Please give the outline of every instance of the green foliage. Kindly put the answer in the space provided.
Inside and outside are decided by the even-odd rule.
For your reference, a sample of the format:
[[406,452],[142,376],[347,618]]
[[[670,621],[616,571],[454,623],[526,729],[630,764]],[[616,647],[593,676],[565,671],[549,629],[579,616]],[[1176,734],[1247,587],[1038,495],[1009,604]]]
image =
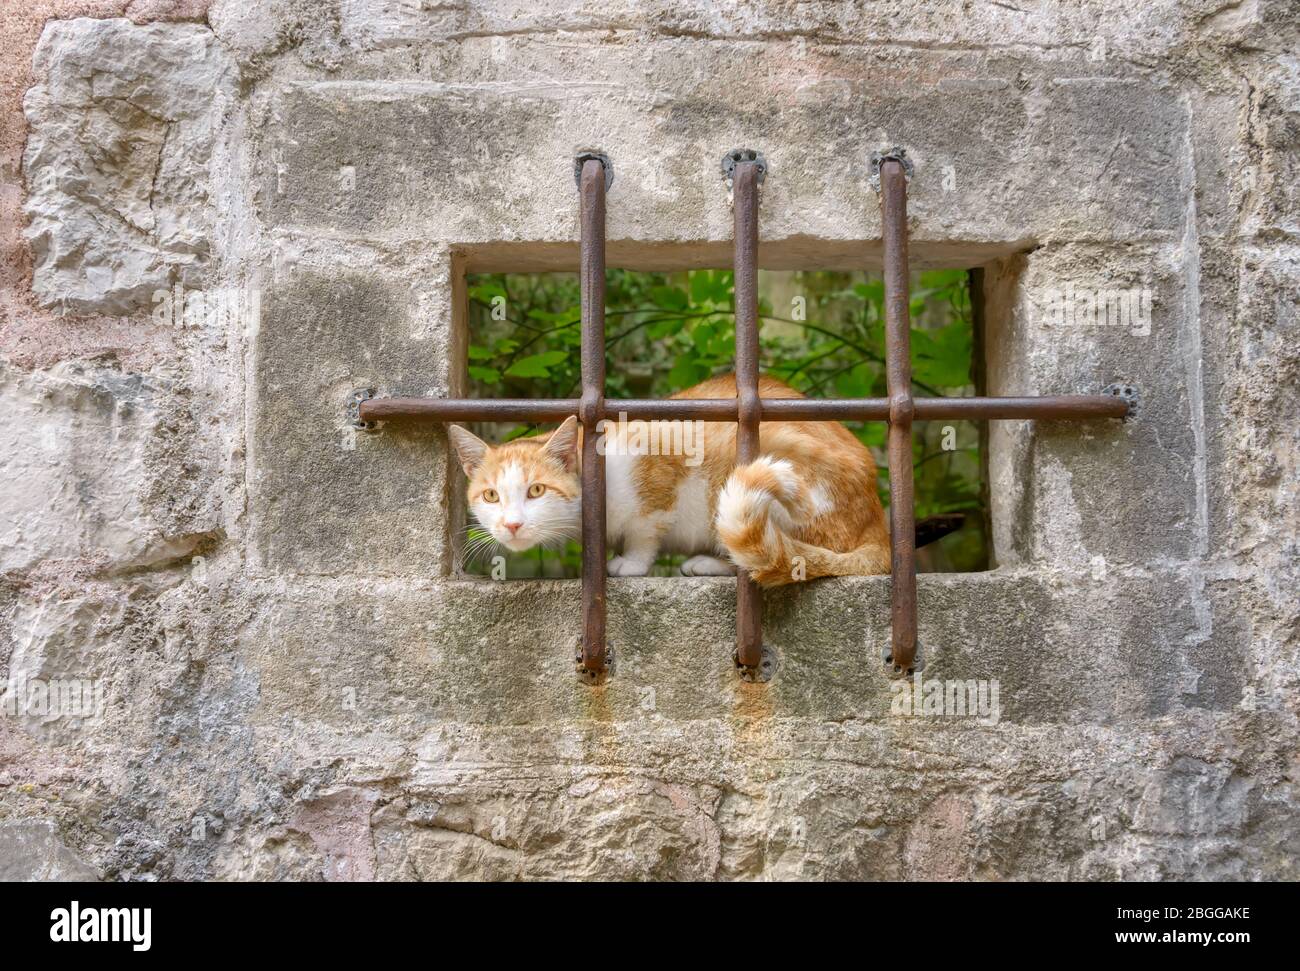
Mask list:
[[[607,274],[607,392],[610,397],[663,397],[734,367],[733,274],[726,269],[652,273],[612,269]],[[762,369],[813,397],[885,397],[883,282],[862,273],[817,271],[790,273],[759,273]],[[580,298],[577,274],[480,274],[469,279],[471,345],[467,352],[472,395],[480,397],[576,397],[580,387]],[[921,423],[915,436],[916,509],[918,518],[956,511],[967,513],[968,527],[941,542],[939,552],[929,554],[932,569],[982,569],[987,561],[980,482],[978,431],[967,423],[953,423],[948,435],[937,423]],[[964,270],[920,272],[911,295],[913,383],[917,395],[972,395],[973,332],[968,281]],[[577,575],[579,563],[577,547],[561,551],[535,551],[508,558],[508,575]],[[884,453],[886,426],[881,421],[849,425],[876,456],[883,500],[888,501],[888,476]],[[533,425],[479,429],[501,440],[535,432]]]

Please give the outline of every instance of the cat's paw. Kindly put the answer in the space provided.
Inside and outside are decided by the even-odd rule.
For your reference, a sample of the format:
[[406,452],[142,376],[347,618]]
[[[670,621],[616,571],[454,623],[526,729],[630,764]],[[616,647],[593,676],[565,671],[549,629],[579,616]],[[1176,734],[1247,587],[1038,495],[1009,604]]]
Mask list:
[[607,572],[609,576],[622,577],[636,577],[648,575],[653,561],[649,562],[620,555],[609,560],[607,564]]
[[705,555],[697,555],[689,558],[681,564],[680,571],[683,576],[720,576],[735,575],[737,571],[736,565],[722,559]]

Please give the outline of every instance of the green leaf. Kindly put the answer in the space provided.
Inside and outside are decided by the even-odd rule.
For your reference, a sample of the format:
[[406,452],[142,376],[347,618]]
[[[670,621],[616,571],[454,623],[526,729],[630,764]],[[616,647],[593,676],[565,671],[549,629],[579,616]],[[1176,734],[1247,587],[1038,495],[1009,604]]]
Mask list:
[[678,287],[660,286],[652,288],[650,296],[655,305],[662,308],[675,311],[680,311],[685,309],[689,306],[690,300],[685,292]]
[[922,383],[940,387],[953,388],[967,387],[970,383],[970,368],[972,348],[970,327],[964,322],[958,321],[940,329],[931,331],[913,330],[913,360],[914,378]]
[[710,291],[710,284],[707,271],[700,270],[690,272],[690,282],[691,300],[699,305],[707,302]]
[[947,270],[935,270],[923,271],[920,275],[920,287],[938,292],[943,290],[958,289],[964,289],[968,283],[967,271],[962,269],[951,269]]
[[718,363],[728,363],[734,367],[735,347],[734,329],[727,327],[710,339],[707,349],[708,356]]
[[568,309],[560,311],[550,311],[539,309],[529,310],[528,317],[544,323],[569,323],[574,321],[577,315],[573,309]]
[[561,351],[549,351],[520,358],[504,371],[507,376],[522,378],[539,377],[548,377],[550,368],[568,358],[568,353]]
[[733,275],[730,271],[695,270],[690,273],[691,299],[696,304],[712,304],[716,306],[727,306],[731,304]]
[[883,449],[886,444],[888,427],[885,422],[865,422],[853,430],[858,439],[871,448]]
[[471,299],[482,304],[491,305],[493,298],[498,297],[506,298],[506,293],[503,287],[494,283],[485,283],[469,288],[468,292]]
[[468,371],[471,378],[484,384],[491,385],[497,385],[500,381],[501,375],[496,369],[492,368],[470,365]]
[[864,365],[858,365],[852,369],[837,376],[834,383],[837,396],[857,398],[864,397],[870,397],[870,382],[872,375],[871,370]]
[[467,353],[470,360],[486,360],[494,357],[494,352],[489,348],[478,345],[469,345]]
[[685,320],[678,318],[660,321],[647,327],[646,332],[647,337],[652,340],[659,340],[679,333],[685,324]]
[[516,426],[508,431],[502,438],[503,442],[511,441],[528,435],[534,430],[534,426],[525,424]]
[[689,355],[679,355],[668,375],[668,381],[673,387],[684,388],[696,384],[708,376],[709,372],[708,368]]
[[708,352],[709,345],[716,334],[716,327],[708,321],[697,324],[692,330],[690,336],[697,353],[704,354]]
[[883,304],[884,296],[884,289],[883,282],[879,281],[873,281],[868,283],[858,284],[853,287],[853,292],[863,299],[871,303],[878,304]]

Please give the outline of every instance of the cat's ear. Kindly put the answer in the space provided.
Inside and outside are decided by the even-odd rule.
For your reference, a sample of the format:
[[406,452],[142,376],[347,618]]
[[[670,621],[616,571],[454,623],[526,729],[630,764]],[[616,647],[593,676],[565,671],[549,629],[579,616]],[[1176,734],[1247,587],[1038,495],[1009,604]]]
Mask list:
[[476,470],[480,466],[488,451],[488,445],[463,427],[448,424],[447,429],[449,438],[467,476],[472,478]]
[[578,424],[576,416],[571,416],[549,437],[543,449],[543,454],[555,460],[567,471],[573,471],[577,466],[577,458]]

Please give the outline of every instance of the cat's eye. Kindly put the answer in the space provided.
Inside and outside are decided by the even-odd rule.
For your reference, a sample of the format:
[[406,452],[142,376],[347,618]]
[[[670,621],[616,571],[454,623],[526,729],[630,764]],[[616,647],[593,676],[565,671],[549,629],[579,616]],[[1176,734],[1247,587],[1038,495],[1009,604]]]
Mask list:
[[485,502],[492,503],[497,503],[499,496],[496,490],[489,488],[483,491],[482,498]]
[[537,498],[542,496],[546,490],[546,486],[540,483],[534,483],[529,488],[527,494],[528,498]]

